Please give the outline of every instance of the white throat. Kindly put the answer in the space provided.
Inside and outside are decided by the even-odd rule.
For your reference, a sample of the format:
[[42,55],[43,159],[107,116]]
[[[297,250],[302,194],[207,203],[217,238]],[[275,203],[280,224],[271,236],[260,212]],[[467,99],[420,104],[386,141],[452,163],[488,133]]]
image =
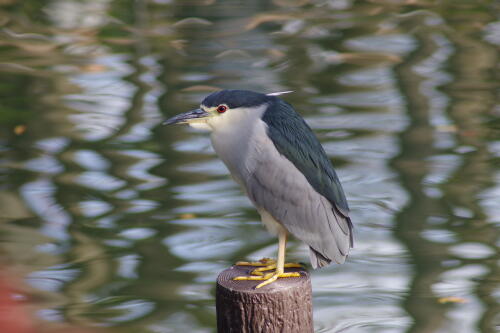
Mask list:
[[240,175],[241,171],[246,169],[247,158],[251,155],[247,153],[254,143],[254,136],[263,125],[262,116],[268,106],[264,104],[258,107],[231,109],[225,113],[218,117],[214,117],[206,123],[212,129],[211,138],[212,144],[216,152],[230,170],[237,181],[241,183]]

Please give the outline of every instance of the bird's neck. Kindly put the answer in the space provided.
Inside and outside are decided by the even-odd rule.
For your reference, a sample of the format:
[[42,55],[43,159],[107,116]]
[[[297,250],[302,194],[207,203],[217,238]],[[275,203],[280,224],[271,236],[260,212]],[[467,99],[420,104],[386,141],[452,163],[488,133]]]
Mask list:
[[219,123],[212,127],[211,139],[214,149],[219,156],[230,170],[233,175],[241,177],[245,175],[238,175],[245,169],[246,159],[249,155],[249,151],[252,147],[257,126],[262,126],[261,116],[267,107],[263,106],[260,108],[229,110],[235,112],[231,119],[226,119],[227,123]]

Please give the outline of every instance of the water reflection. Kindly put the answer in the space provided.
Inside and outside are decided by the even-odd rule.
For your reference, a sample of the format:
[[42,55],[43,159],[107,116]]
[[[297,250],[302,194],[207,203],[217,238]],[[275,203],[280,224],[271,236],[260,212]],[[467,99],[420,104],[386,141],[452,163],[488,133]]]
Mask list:
[[[266,91],[295,90],[285,97],[305,116],[333,160],[347,193],[356,227],[356,246],[347,264],[313,272],[315,323],[317,332],[495,332],[500,326],[498,294],[498,198],[500,191],[497,83],[493,74],[498,61],[499,29],[494,2],[466,3],[417,1],[397,3],[388,1],[274,1],[269,3],[217,1],[50,1],[46,3],[13,0],[2,6],[0,64],[2,100],[0,112],[0,233],[1,265],[21,275],[23,290],[48,332],[57,324],[72,327],[98,327],[109,333],[118,326],[121,332],[214,332],[213,282],[217,273],[238,259],[275,256],[275,241],[261,226],[257,214],[215,155],[206,136],[186,128],[165,128],[159,125],[163,118],[191,108],[216,87],[237,87]],[[290,259],[304,261],[308,250],[297,242],[290,243]]]

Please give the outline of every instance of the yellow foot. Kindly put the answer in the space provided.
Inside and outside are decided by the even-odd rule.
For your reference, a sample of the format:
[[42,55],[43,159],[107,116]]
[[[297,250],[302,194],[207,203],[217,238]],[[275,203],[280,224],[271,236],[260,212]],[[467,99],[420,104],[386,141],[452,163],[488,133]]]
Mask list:
[[293,272],[283,273],[273,272],[275,273],[270,273],[264,274],[261,276],[242,276],[236,277],[232,280],[252,280],[265,281],[256,286],[256,289],[262,287],[271,283],[275,281],[279,278],[297,277],[301,277],[299,272]]
[[[264,258],[256,262],[249,262],[239,261],[234,265],[255,266],[260,267],[253,270],[252,270],[250,274],[260,276],[264,276],[264,271],[266,271],[276,269],[276,260],[268,258]],[[285,263],[283,268],[300,268],[304,267],[301,264],[297,263]]]
[[[262,276],[266,275],[262,272],[266,271],[276,269],[276,264],[274,263],[275,264],[268,265],[264,267],[257,268],[253,270],[252,270],[250,274],[258,276]],[[284,266],[284,268],[300,268],[304,267],[300,264],[296,263],[285,263]]]

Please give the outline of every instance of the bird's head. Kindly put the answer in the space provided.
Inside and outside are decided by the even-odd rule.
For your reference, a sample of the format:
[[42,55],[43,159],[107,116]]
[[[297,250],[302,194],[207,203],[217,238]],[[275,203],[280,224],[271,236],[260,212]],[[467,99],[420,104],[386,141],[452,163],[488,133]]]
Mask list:
[[275,96],[282,93],[266,94],[245,90],[221,90],[208,95],[202,102],[199,108],[194,110],[183,113],[166,120],[163,124],[187,124],[193,127],[198,128],[213,130],[230,125],[233,126],[247,113],[260,110],[265,110],[265,107],[276,98]]

